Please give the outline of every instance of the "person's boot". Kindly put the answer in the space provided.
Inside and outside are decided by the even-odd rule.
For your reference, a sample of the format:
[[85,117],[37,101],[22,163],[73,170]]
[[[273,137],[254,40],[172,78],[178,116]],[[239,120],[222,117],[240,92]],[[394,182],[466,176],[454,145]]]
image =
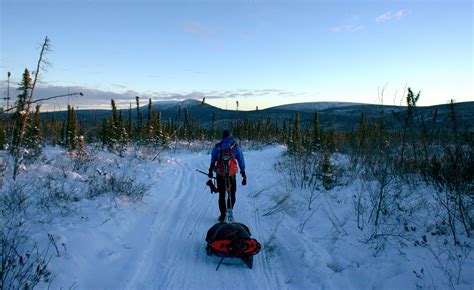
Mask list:
[[218,217],[218,221],[220,222],[224,222],[225,218],[225,215],[221,215]]

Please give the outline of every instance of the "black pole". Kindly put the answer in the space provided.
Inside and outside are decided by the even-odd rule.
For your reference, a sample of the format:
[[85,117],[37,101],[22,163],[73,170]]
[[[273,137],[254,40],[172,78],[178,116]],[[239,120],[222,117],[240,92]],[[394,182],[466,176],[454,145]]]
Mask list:
[[[205,172],[198,169],[196,169],[196,171],[205,175],[208,176],[208,173]],[[211,177],[214,179],[216,179],[216,177]]]
[[219,268],[225,257],[225,256],[221,258],[216,269],[217,272]]

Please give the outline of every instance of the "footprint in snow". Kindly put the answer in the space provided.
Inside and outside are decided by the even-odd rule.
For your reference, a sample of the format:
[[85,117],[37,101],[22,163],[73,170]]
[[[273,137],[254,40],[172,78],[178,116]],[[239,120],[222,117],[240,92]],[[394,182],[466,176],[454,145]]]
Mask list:
[[100,251],[99,252],[97,256],[102,260],[103,259],[104,259],[110,262],[112,262],[116,260],[120,257],[120,253],[114,251],[110,249],[104,249]]

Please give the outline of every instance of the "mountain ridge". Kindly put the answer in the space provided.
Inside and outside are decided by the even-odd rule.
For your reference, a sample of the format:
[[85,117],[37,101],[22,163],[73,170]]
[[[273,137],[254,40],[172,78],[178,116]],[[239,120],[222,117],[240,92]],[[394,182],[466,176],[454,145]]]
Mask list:
[[[193,121],[204,127],[210,127],[214,114],[220,126],[230,126],[231,122],[247,120],[270,120],[281,125],[284,122],[291,122],[295,117],[296,112],[300,112],[300,119],[302,126],[310,126],[313,121],[314,113],[318,111],[321,128],[327,128],[331,127],[337,130],[351,130],[359,121],[362,113],[370,121],[378,120],[382,110],[386,118],[393,117],[397,124],[389,124],[395,127],[400,127],[403,120],[403,114],[407,111],[407,107],[400,106],[339,102],[318,102],[298,103],[276,106],[260,110],[242,111],[221,109],[201,101],[192,99],[181,101],[157,101],[152,104],[153,111],[160,111],[162,123],[172,119],[176,122],[183,122],[186,110]],[[424,118],[425,122],[444,122],[450,125],[450,103],[424,107],[417,107],[417,112]],[[463,102],[453,104],[459,120],[467,130],[472,131],[474,126],[474,102]],[[110,117],[111,110],[76,110],[79,120],[86,123],[97,122]],[[47,118],[65,118],[67,112],[51,112],[41,113]],[[140,107],[145,121],[148,114],[148,104]],[[128,118],[129,109],[122,109],[124,118]],[[136,107],[131,110],[133,120],[136,120]]]

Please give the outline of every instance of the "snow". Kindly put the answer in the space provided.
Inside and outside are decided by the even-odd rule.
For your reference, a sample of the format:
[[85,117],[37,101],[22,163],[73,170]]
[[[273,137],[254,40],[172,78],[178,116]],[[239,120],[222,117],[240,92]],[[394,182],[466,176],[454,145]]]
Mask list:
[[[252,236],[262,244],[263,250],[254,257],[254,266],[251,270],[241,263],[223,264],[216,273],[217,260],[205,254],[205,237],[208,229],[214,224],[219,213],[216,194],[211,194],[205,184],[207,178],[194,170],[207,171],[210,159],[209,152],[192,153],[184,151],[168,152],[161,156],[159,161],[151,161],[152,154],[138,155],[130,150],[124,158],[104,151],[97,152],[89,165],[81,170],[75,170],[65,165],[69,162],[64,150],[57,147],[45,147],[43,159],[27,166],[21,178],[33,174],[39,179],[56,174],[55,183],[64,174],[65,183],[79,198],[70,214],[61,215],[52,210],[53,218],[40,218],[41,222],[30,222],[29,227],[33,238],[40,243],[47,244],[47,232],[53,236],[59,250],[53,250],[49,267],[55,276],[51,283],[41,283],[38,288],[113,289],[370,289],[450,288],[446,276],[427,249],[401,239],[389,240],[382,249],[377,249],[374,244],[364,241],[368,237],[356,227],[353,199],[354,192],[360,189],[357,181],[321,193],[310,211],[302,203],[302,195],[296,190],[289,192],[281,185],[282,174],[274,166],[275,161],[281,160],[286,149],[282,146],[270,146],[260,150],[244,150],[247,167],[248,186],[238,185],[234,219],[249,226]],[[103,175],[129,176],[144,184],[149,188],[141,201],[133,202],[125,196],[116,196],[111,193],[87,198],[88,181],[95,173]],[[474,284],[474,260],[470,255],[464,265],[460,283],[455,286],[461,289],[471,289]],[[268,213],[285,194],[290,194],[283,207],[273,215]],[[344,155],[338,154],[332,157],[335,166],[346,166],[349,161]],[[430,219],[427,214],[420,219]]]

